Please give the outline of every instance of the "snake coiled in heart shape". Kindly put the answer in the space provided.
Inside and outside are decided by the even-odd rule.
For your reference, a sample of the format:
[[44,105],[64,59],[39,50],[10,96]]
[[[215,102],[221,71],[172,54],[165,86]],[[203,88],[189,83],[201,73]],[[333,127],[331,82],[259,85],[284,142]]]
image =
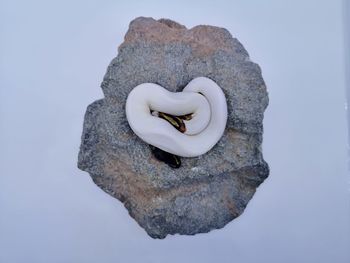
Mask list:
[[[132,89],[127,98],[126,105],[126,114],[129,125],[136,135],[149,144],[154,146],[164,151],[183,157],[195,157],[206,153],[217,143],[222,136],[226,127],[227,117],[227,105],[225,96],[221,88],[211,79],[204,77],[198,77],[189,82],[182,92],[171,92],[157,84],[151,83],[144,83],[139,85]],[[180,126],[176,129],[176,123]],[[180,120],[173,124],[176,120]]]

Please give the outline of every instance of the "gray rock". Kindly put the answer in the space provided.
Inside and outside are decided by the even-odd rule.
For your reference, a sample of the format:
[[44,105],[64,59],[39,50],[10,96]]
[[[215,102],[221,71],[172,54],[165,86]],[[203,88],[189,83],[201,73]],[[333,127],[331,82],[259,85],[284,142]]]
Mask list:
[[[78,167],[90,174],[94,182],[106,192],[123,202],[129,213],[152,238],[164,238],[168,234],[176,233],[190,235],[224,227],[229,222],[240,215],[260,184],[267,178],[269,171],[268,165],[263,159],[261,150],[263,127],[263,113],[268,104],[268,96],[259,66],[249,60],[249,56],[242,44],[223,28],[202,25],[189,29],[171,20],[163,19],[157,21],[151,18],[139,17],[131,22],[124,41],[119,48],[119,55],[112,60],[103,79],[102,86],[105,98],[89,105],[86,112],[78,163]],[[128,93],[137,85],[147,82],[157,83],[171,91],[181,91],[188,82],[199,75],[213,79],[224,91],[228,105],[228,121],[224,135],[214,148],[206,154],[195,158],[181,158],[182,166],[178,169],[171,168],[166,164],[155,159],[148,145],[137,137],[129,127],[125,114],[125,104]]]

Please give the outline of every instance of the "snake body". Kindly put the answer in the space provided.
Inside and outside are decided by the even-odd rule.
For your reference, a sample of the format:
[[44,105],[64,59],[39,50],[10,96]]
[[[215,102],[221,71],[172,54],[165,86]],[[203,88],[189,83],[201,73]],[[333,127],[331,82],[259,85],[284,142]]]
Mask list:
[[[129,93],[126,103],[126,114],[129,125],[136,135],[149,144],[173,154],[184,157],[195,157],[203,154],[209,151],[219,140],[224,132],[227,120],[227,105],[225,96],[222,90],[215,82],[208,78],[204,77],[198,77],[189,82],[182,92],[171,92],[159,85],[152,83],[144,83],[137,86]],[[191,119],[183,121],[186,128],[182,133],[167,121],[152,114],[152,112],[161,112],[175,116],[181,116],[191,114]]]

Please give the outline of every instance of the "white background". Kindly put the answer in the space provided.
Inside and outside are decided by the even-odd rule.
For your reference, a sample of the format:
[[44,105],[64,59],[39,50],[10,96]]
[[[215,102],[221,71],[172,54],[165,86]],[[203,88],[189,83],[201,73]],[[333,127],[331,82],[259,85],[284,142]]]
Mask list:
[[[341,263],[350,262],[349,191],[346,162],[347,156],[347,130],[345,104],[345,92],[343,7],[340,1],[165,1],[6,1],[0,0],[0,262],[8,263],[73,262],[228,262]],[[271,175],[261,186],[243,214],[222,229],[194,236],[170,236],[163,240],[152,240],[133,220],[119,201],[109,196],[93,184],[87,173],[78,170],[76,166],[84,113],[87,105],[104,95],[99,87],[109,62],[117,55],[117,47],[122,42],[130,21],[140,15],[171,18],[189,27],[201,24],[209,24],[225,27],[242,42],[253,60],[260,65],[269,91],[270,103],[264,118],[264,156],[271,168]]]

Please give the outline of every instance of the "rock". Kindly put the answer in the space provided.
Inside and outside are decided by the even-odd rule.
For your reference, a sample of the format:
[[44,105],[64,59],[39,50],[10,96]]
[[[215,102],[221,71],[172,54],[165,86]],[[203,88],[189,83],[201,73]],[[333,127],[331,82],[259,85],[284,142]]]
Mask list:
[[[164,238],[168,234],[181,234],[192,235],[224,227],[228,222],[241,215],[259,185],[267,178],[269,171],[268,165],[263,159],[261,149],[263,129],[263,113],[268,104],[268,96],[259,66],[251,61],[248,54],[240,42],[231,36],[227,30],[219,27],[199,25],[191,29],[167,19],[155,20],[151,18],[139,17],[131,22],[124,41],[118,49],[118,56],[111,61],[101,85],[105,98],[89,105],[86,111],[78,163],[79,168],[89,173],[95,183],[106,192],[123,202],[129,213],[152,238]],[[125,113],[125,104],[128,93],[137,85],[147,82],[157,83],[171,91],[180,91],[192,78],[203,76],[213,79],[223,90],[227,98],[228,110],[228,121],[224,135],[214,148],[206,154],[195,158],[181,158],[181,168],[174,169],[155,158],[149,146],[135,135],[129,127]]]

